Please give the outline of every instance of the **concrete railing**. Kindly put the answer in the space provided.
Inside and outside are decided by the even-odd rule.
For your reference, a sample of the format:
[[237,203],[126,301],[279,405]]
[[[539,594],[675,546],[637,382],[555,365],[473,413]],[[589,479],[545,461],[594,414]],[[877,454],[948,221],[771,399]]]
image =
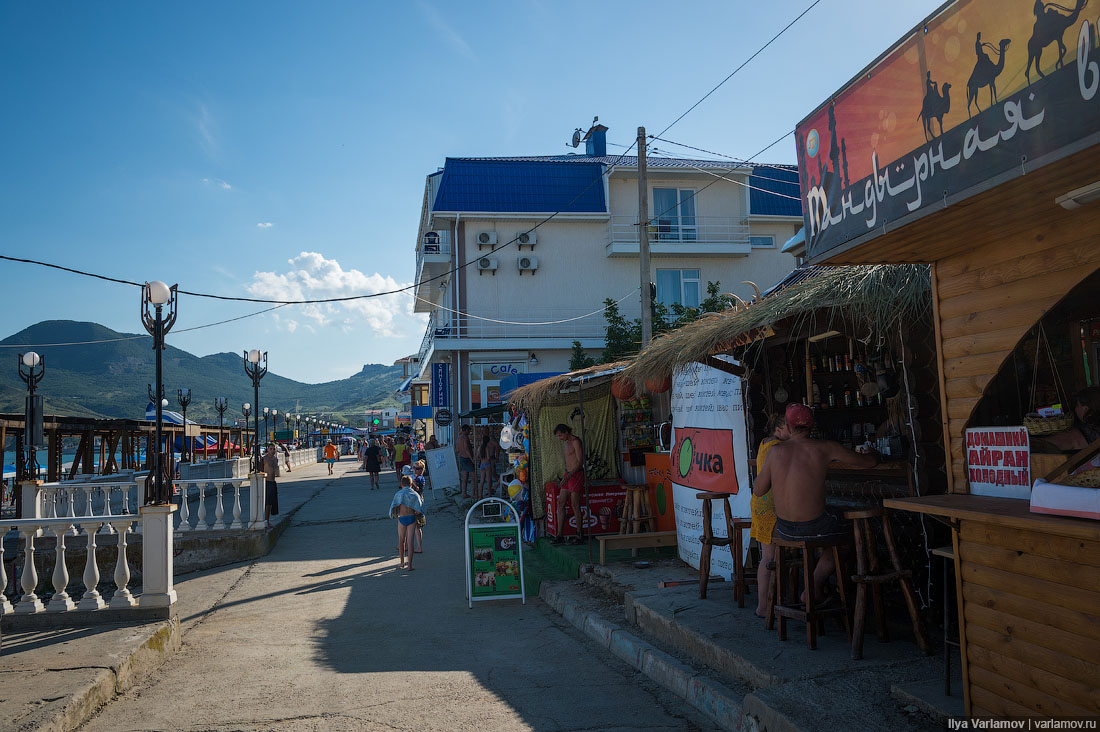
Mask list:
[[[140,607],[169,607],[175,602],[172,533],[169,529],[174,505],[141,506],[140,516],[36,518],[24,518],[0,521],[0,537],[14,528],[22,539],[23,549],[22,570],[18,588],[9,599],[5,592],[8,582],[3,544],[0,540],[0,613],[30,614],[79,611],[122,610]],[[54,536],[54,563],[51,579],[53,594],[47,605],[36,594],[39,582],[35,541],[46,534]],[[96,554],[98,534],[110,532],[117,547],[117,555],[111,579],[116,588],[109,604],[100,593],[101,573]],[[140,522],[142,530],[142,594],[135,598],[129,588],[131,573],[126,550],[127,536]],[[70,581],[66,558],[68,541],[85,543],[85,567],[82,575],[83,593],[78,603],[67,592]]]
[[22,484],[24,507],[23,513],[25,518],[69,519],[73,520],[98,518],[107,522],[107,533],[114,533],[113,525],[109,522],[116,517],[136,517],[141,506],[143,495],[137,482],[132,478],[125,480],[99,480],[92,482],[79,482],[43,483],[36,481],[27,481]]
[[[264,480],[262,474],[253,474],[245,478],[210,480],[179,480],[173,482],[180,496],[179,519],[175,528],[177,532],[193,532],[231,530],[249,530],[264,529],[266,525]],[[248,500],[248,520],[242,523],[242,492],[246,489]],[[214,519],[212,523],[208,520],[207,495],[214,495]],[[227,525],[225,520],[226,502],[232,496],[230,504],[231,522]],[[192,525],[190,502],[197,493],[194,523]]]

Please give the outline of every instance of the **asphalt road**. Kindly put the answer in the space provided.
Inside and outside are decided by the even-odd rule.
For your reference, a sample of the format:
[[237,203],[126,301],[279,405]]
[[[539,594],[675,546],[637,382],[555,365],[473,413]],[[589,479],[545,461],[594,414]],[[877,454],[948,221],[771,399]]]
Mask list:
[[537,598],[476,603],[468,610],[463,589],[464,560],[461,516],[447,500],[429,501],[424,554],[417,555],[414,572],[396,568],[396,522],[385,517],[397,483],[392,472],[383,474],[383,489],[371,492],[364,474],[343,460],[334,479],[299,510],[271,555],[231,575],[233,583],[219,589],[217,607],[184,623],[183,648],[147,681],[112,702],[81,728],[86,732],[120,732],[126,730],[543,730],[695,730],[715,727],[686,704],[591,643]]

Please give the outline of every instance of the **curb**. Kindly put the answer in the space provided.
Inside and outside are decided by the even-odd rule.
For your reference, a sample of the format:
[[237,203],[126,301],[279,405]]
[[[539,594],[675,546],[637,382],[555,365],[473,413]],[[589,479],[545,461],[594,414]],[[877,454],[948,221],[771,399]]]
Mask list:
[[181,647],[181,633],[178,617],[147,626],[148,633],[143,642],[133,648],[115,664],[101,669],[92,680],[73,694],[45,719],[24,721],[19,724],[19,732],[72,732],[89,720],[98,710],[114,698],[144,679],[157,669],[174,653]]
[[732,690],[718,682],[700,675],[694,669],[616,624],[566,598],[559,588],[561,584],[543,582],[539,596],[565,619],[611,653],[683,699],[724,729],[734,732],[741,730],[742,705],[740,697]]

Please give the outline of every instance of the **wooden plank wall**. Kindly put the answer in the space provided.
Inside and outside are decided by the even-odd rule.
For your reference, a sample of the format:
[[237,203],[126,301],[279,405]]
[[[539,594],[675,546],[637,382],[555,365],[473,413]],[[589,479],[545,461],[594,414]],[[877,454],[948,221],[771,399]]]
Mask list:
[[1061,216],[1055,221],[1042,221],[997,241],[937,261],[934,280],[937,326],[940,335],[944,400],[946,407],[945,442],[950,448],[951,459],[950,490],[956,493],[968,492],[962,441],[972,412],[998,370],[1030,328],[1075,286],[1100,267],[1100,205],[1078,209],[1075,216]]
[[965,651],[971,714],[1006,717],[1045,716],[1095,717],[1100,714],[1100,542],[1008,528],[972,520],[963,520],[958,537],[958,565],[962,589],[961,608],[966,624]]

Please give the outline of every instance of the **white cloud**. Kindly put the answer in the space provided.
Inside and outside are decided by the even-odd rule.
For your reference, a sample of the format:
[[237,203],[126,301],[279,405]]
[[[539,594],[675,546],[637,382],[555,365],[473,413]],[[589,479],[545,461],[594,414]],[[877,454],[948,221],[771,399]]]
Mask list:
[[[303,252],[289,260],[292,269],[284,273],[256,272],[247,290],[252,296],[280,300],[302,300],[336,298],[391,291],[408,285],[377,273],[368,275],[356,269],[345,270],[336,259],[327,259],[318,252]],[[335,327],[346,333],[367,329],[377,336],[391,338],[419,336],[426,324],[426,315],[412,313],[413,301],[411,290],[397,294],[333,303],[320,303],[292,306],[305,323],[293,319],[273,317],[276,326],[291,332],[301,327],[311,330],[311,323],[319,327]]]
[[451,27],[437,10],[426,2],[422,1],[418,3],[421,12],[426,18],[431,26],[458,52],[470,60],[476,60],[476,56],[470,46],[460,34]]
[[255,225],[261,229],[269,229],[273,227],[275,223],[269,222],[259,222]]
[[223,190],[231,190],[233,186],[223,179],[215,178],[203,178],[202,183],[207,186],[212,186],[217,187]]

